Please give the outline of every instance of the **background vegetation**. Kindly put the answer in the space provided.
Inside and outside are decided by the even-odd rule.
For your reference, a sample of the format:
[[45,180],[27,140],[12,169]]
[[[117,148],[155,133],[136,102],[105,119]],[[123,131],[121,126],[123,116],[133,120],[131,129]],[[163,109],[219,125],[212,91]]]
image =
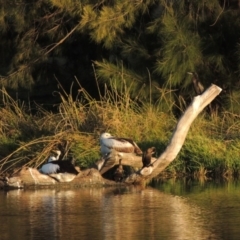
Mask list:
[[[46,161],[53,149],[59,148],[63,154],[62,158],[74,157],[78,166],[82,168],[89,167],[100,158],[99,136],[101,132],[107,131],[115,135],[133,138],[143,150],[154,145],[157,149],[156,157],[162,153],[167,145],[177,123],[177,119],[171,111],[173,103],[169,105],[169,112],[163,112],[161,101],[155,104],[145,103],[139,104],[131,100],[128,89],[123,87],[121,93],[114,88],[107,89],[98,101],[91,97],[82,87],[76,100],[70,94],[63,95],[59,93],[62,100],[58,107],[58,111],[54,113],[38,106],[37,114],[31,114],[27,106],[12,99],[6,91],[1,92],[4,96],[4,106],[0,110],[1,123],[0,130],[0,160],[0,171],[10,173],[16,171],[23,166],[39,167],[42,163]],[[168,168],[166,173],[177,176],[190,175],[198,177],[207,175],[216,176],[238,176],[240,169],[239,152],[240,142],[238,133],[240,116],[225,111],[218,115],[211,115],[205,110],[195,121],[192,126],[182,149],[176,160]]]
[[214,83],[223,88],[223,92],[214,104],[196,120],[192,127],[185,144],[178,158],[169,168],[172,173],[200,171],[212,171],[219,173],[239,173],[238,147],[239,143],[240,53],[240,4],[238,0],[226,0],[200,1],[152,0],[117,1],[107,0],[100,1],[92,0],[40,0],[34,1],[22,0],[14,1],[0,0],[0,82],[1,86],[0,131],[0,164],[5,171],[24,164],[37,167],[45,160],[52,148],[61,146],[67,156],[72,155],[77,158],[78,164],[84,167],[88,166],[99,157],[98,141],[100,132],[107,130],[114,134],[132,137],[144,148],[151,145],[157,146],[159,153],[164,149],[178,118],[195,94],[192,84],[192,77],[186,72],[196,72],[205,88]]

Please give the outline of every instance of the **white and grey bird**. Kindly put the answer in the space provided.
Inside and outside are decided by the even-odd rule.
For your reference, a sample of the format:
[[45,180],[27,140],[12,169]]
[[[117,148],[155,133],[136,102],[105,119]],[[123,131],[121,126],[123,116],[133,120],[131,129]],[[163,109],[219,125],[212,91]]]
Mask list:
[[61,151],[57,150],[58,151],[53,150],[51,151],[57,155],[51,155],[48,159],[47,163],[42,166],[39,170],[40,172],[44,174],[48,174],[57,173],[59,171],[60,167],[58,164],[54,164],[51,162],[55,161],[59,161],[58,160],[61,154]]
[[106,133],[102,133],[100,137],[100,142],[101,152],[102,156],[106,156],[104,155],[111,153],[112,150],[114,150],[120,153],[134,153],[138,155],[142,155],[142,151],[138,146],[132,139],[119,137],[112,136],[110,133],[104,132]]
[[78,174],[78,172],[75,167],[71,160],[59,160],[60,154],[61,156],[61,151],[57,150],[58,151],[52,151],[56,153],[56,156],[50,156],[47,163],[42,166],[39,170],[41,173],[46,174],[50,174],[63,173],[67,173]]

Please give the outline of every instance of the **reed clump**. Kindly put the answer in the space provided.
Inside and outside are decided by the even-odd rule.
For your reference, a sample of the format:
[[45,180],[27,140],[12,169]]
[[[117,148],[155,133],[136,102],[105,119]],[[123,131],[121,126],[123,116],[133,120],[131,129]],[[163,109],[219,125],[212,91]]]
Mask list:
[[[158,156],[163,152],[176,126],[177,120],[172,111],[174,104],[172,100],[167,101],[163,90],[159,91],[160,98],[158,102],[154,104],[150,101],[144,103],[130,99],[129,91],[124,84],[121,91],[115,89],[114,84],[108,88],[105,88],[105,92],[101,94],[99,101],[93,98],[79,85],[78,95],[74,99],[72,94],[68,94],[62,90],[58,92],[61,99],[57,112],[50,112],[36,105],[37,112],[32,114],[30,109],[23,103],[14,100],[5,89],[0,90],[3,101],[0,111],[0,173],[13,172],[24,166],[29,166],[37,168],[47,160],[52,149],[60,148],[65,159],[72,155],[76,160],[76,164],[83,168],[88,167],[100,158],[99,137],[100,133],[107,131],[115,135],[133,138],[143,150],[151,146],[156,146]],[[204,111],[193,123],[182,149],[176,160],[165,170],[172,175],[185,174],[191,174],[195,176],[212,175],[238,175],[240,171],[240,164],[238,150],[240,146],[239,130],[240,122],[240,115],[227,112],[210,116]]]

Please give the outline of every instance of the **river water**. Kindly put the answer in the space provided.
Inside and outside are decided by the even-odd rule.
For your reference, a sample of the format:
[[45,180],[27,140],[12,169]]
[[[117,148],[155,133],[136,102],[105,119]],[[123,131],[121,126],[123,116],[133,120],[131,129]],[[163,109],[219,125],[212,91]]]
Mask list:
[[229,240],[240,239],[240,181],[206,181],[202,182],[190,180],[169,180],[162,182],[152,182],[148,187],[129,187],[103,188],[87,188],[55,190],[51,189],[31,190],[22,190],[0,191],[0,240],[57,239],[69,240],[74,239],[113,239],[140,240],[161,239],[172,240],[225,239]]

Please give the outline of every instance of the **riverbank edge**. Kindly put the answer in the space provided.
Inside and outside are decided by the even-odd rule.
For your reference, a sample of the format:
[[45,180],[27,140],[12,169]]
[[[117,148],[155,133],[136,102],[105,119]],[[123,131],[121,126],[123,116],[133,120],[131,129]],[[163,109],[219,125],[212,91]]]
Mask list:
[[[99,172],[99,171],[93,168],[87,169],[83,171],[79,172],[79,174],[74,176],[69,174],[70,175],[62,174],[56,174],[51,176],[42,174],[35,168],[24,168],[19,172],[10,177],[0,176],[0,190],[9,189],[30,189],[53,188],[58,188],[65,189],[83,187],[97,187],[116,186],[120,184],[124,185],[126,183],[117,183],[114,181],[103,178]],[[68,177],[73,180],[68,181]]]

